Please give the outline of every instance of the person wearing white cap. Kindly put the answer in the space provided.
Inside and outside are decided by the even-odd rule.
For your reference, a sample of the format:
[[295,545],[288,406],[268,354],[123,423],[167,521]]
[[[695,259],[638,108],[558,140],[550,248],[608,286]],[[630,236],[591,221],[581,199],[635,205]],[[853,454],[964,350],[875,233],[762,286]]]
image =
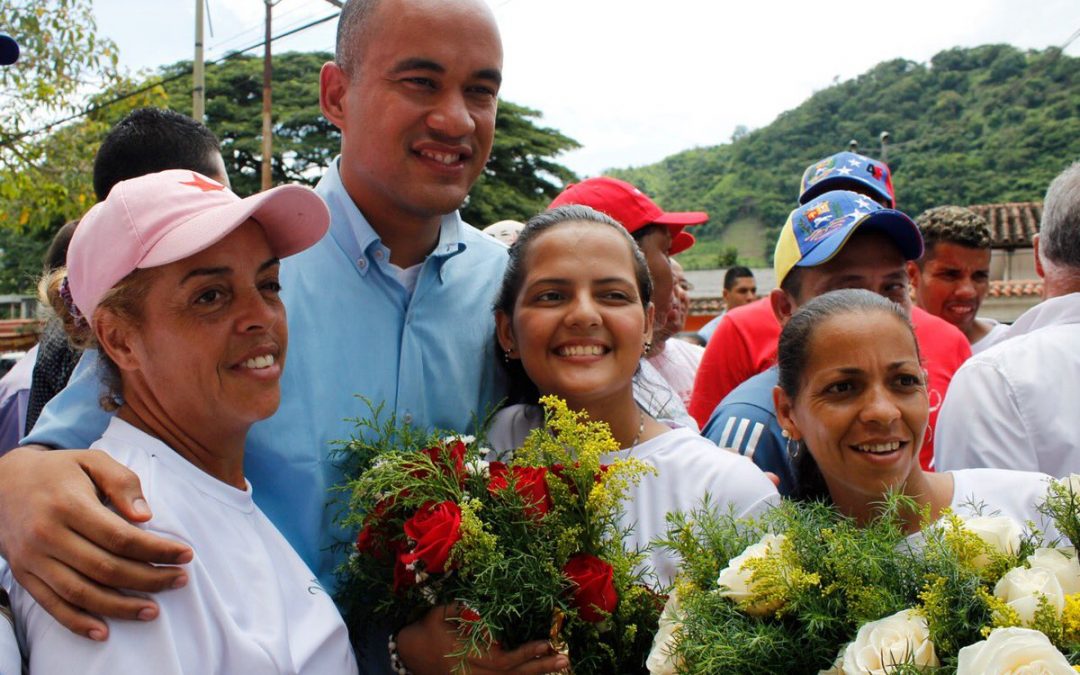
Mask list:
[[122,182],[84,217],[69,247],[68,266],[47,278],[48,296],[74,343],[95,348],[106,389],[100,405],[117,413],[94,446],[138,475],[151,517],[143,526],[147,531],[192,546],[198,553],[186,563],[175,589],[157,594],[157,621],[112,621],[109,639],[91,633],[92,641],[65,629],[15,581],[7,565],[0,566],[0,585],[10,594],[18,632],[31,672],[117,673],[153,671],[157,673],[229,672],[354,673],[358,670],[344,623],[329,596],[314,579],[314,575],[252,499],[253,488],[244,474],[244,444],[250,425],[275,413],[281,397],[279,382],[286,361],[288,333],[279,277],[280,259],[307,249],[326,234],[330,216],[323,201],[308,187],[285,185],[242,200],[218,182],[190,170],[170,170]]

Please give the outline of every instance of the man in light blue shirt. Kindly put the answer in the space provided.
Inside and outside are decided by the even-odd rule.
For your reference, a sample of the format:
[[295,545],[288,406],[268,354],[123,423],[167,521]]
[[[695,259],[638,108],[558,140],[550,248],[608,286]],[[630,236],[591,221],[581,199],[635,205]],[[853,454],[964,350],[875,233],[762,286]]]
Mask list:
[[[355,427],[348,419],[364,415],[367,409],[353,394],[362,394],[413,425],[468,430],[474,417],[499,401],[504,391],[494,354],[492,302],[505,265],[506,247],[463,223],[456,210],[483,169],[492,146],[502,61],[502,45],[489,8],[477,0],[350,0],[339,19],[337,55],[322,68],[320,102],[325,117],[342,130],[342,150],[317,187],[333,214],[330,232],[317,246],[283,263],[281,277],[291,336],[278,412],[248,435],[246,471],[258,502],[326,586],[339,553],[327,549],[336,539],[326,490],[341,477],[328,458],[333,440],[348,439]],[[96,486],[125,520],[146,521],[150,516],[134,482],[110,460],[88,450],[62,453],[16,449],[0,460],[0,549],[25,587],[68,628],[99,640],[107,636],[107,624],[91,614],[152,621],[158,613],[151,596],[117,593],[112,586],[151,593],[187,583],[183,568],[168,566],[189,561],[192,554],[182,543],[164,542],[126,524],[98,503]],[[83,449],[105,426],[94,368],[82,366],[70,388],[51,404],[26,442]],[[562,667],[537,653],[498,656],[513,672],[547,672]],[[530,660],[524,670],[513,658]]]
[[[438,244],[418,270],[414,290],[407,289],[390,260],[390,252],[345,191],[338,172],[339,158],[334,161],[316,188],[331,209],[331,233],[306,252],[281,262],[282,298],[288,310],[290,335],[280,406],[275,416],[254,425],[248,435],[245,468],[257,502],[329,590],[333,588],[334,569],[342,556],[331,547],[345,539],[333,524],[334,509],[326,507],[331,488],[343,478],[329,455],[335,441],[348,440],[356,430],[352,418],[367,416],[368,408],[355,394],[383,405],[383,415],[396,414],[399,420],[430,428],[470,430],[472,418],[496,405],[504,392],[494,350],[494,323],[490,305],[505,265],[506,247],[462,222],[456,211],[441,217]],[[109,417],[98,405],[99,383],[96,351],[84,357],[70,384],[45,410],[26,442],[59,447],[86,447],[100,436]]]

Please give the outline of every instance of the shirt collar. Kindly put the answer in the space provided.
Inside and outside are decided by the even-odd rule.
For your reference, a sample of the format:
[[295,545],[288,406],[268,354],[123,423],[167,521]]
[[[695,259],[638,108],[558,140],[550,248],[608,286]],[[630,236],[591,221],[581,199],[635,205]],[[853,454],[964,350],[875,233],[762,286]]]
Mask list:
[[1008,330],[1008,337],[1013,337],[1031,332],[1047,326],[1065,324],[1080,323],[1080,293],[1071,293],[1066,295],[1049,298],[1036,305],[1022,314]]
[[[382,243],[380,238],[347,192],[342,182],[338,168],[340,160],[340,154],[330,164],[315,189],[326,202],[331,213],[331,234],[341,248],[358,266],[363,276],[372,264],[378,264],[371,256],[377,250],[385,250],[387,260],[390,252]],[[467,247],[463,235],[464,224],[457,210],[442,216],[438,243],[427,259],[438,260],[440,280],[443,275],[443,262],[463,252]],[[358,262],[366,257],[367,263]]]

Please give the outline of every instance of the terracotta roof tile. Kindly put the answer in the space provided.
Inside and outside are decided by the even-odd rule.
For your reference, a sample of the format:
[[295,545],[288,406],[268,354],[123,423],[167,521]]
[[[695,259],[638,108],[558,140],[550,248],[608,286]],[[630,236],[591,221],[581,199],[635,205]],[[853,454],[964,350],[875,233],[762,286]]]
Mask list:
[[990,282],[990,288],[987,297],[993,298],[1026,297],[1041,297],[1043,292],[1043,281],[1036,279],[1028,279],[1026,280],[1020,280],[1006,281],[996,280]]
[[1009,203],[974,205],[967,207],[987,220],[991,232],[992,248],[1028,248],[1032,246],[1032,238],[1039,230],[1042,213],[1042,202],[1019,202]]
[[708,315],[715,315],[725,308],[725,304],[722,298],[718,297],[699,297],[697,298],[691,298],[690,307],[690,314],[695,316]]

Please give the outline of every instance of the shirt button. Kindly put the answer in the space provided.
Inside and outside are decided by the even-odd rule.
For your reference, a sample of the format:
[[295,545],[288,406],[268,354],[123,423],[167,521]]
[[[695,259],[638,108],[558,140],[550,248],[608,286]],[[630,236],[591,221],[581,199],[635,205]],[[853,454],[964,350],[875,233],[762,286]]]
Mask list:
[[359,258],[357,261],[357,265],[362,269],[366,267],[366,260],[363,258]]
[[383,252],[381,250],[377,250],[375,253],[375,257],[380,260],[382,260],[383,256]]

